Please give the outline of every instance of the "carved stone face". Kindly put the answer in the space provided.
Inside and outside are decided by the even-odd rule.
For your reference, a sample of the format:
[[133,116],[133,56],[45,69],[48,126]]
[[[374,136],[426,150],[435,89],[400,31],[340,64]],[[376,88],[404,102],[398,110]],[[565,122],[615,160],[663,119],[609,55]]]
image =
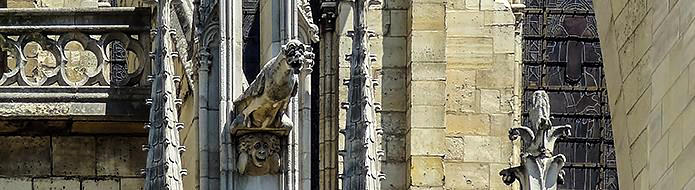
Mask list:
[[256,141],[249,152],[251,153],[253,162],[257,167],[261,167],[268,157],[269,149],[268,143],[263,141]]
[[254,133],[252,134],[248,134],[241,136],[239,140],[240,142],[238,146],[239,153],[238,162],[238,169],[241,174],[254,176],[272,174],[279,172],[280,162],[280,144],[279,137],[271,134]]
[[284,47],[285,57],[286,55],[288,65],[293,69],[295,73],[298,73],[300,68],[301,67],[304,60],[304,58],[305,46],[300,42],[296,40],[292,40]]

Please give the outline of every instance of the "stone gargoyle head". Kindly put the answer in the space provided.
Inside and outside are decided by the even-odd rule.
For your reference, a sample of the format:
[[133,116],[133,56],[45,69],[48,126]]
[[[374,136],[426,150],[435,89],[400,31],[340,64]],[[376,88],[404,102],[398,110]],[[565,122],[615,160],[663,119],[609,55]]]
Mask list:
[[284,54],[288,64],[295,74],[299,73],[301,67],[304,62],[305,46],[300,41],[296,40],[290,40],[287,44],[282,47],[283,54]]
[[254,133],[250,134],[247,134],[240,137],[238,146],[239,156],[237,160],[237,166],[240,174],[252,176],[259,176],[263,175],[276,174],[280,172],[280,141],[278,136],[271,134]]

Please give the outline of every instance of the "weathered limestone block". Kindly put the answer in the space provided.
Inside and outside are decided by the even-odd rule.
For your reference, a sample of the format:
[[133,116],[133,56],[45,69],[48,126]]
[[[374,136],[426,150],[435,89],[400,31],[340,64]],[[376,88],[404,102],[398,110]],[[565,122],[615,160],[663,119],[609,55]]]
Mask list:
[[0,178],[0,190],[32,190],[32,180],[29,178]]
[[[496,54],[493,54],[494,58],[494,63],[487,69],[483,69],[478,71],[476,78],[476,83],[479,87],[484,88],[511,88],[515,85],[515,79],[516,75],[510,74],[511,73],[517,72],[518,63],[515,63],[513,59],[515,54],[502,53]],[[495,43],[497,40],[495,37]]]
[[37,2],[38,6],[39,7],[64,7],[64,0],[41,0]]
[[74,133],[87,134],[145,134],[148,132],[143,128],[143,124],[138,122],[77,122],[73,122],[71,128],[70,132]]
[[447,31],[448,35],[452,36],[454,35],[459,36],[482,37],[490,37],[495,34],[491,33],[490,27],[485,27],[485,12],[477,11],[447,11],[447,19],[446,17]]
[[[443,61],[447,61],[451,62],[450,58],[446,56],[449,54],[445,45],[444,47],[441,43],[449,41],[446,37],[446,32],[442,31],[412,31],[411,34],[411,52],[418,52],[411,55],[411,62],[426,62]],[[490,47],[492,44],[490,42]]]
[[410,71],[411,71],[410,75],[412,80],[421,80],[438,81],[442,81],[446,80],[447,74],[446,76],[446,71],[447,63],[412,63]]
[[446,41],[446,58],[450,68],[488,68],[494,63],[493,48],[493,38],[487,37],[460,37],[448,37]]
[[444,155],[446,152],[446,144],[445,133],[446,133],[444,129],[420,128],[411,128],[408,138],[410,139],[406,142],[417,142],[415,143],[410,143],[408,147],[410,155]]
[[96,0],[65,0],[64,5],[66,7],[92,7],[94,8],[98,7],[98,1]]
[[503,137],[489,136],[464,136],[464,141],[465,145],[464,150],[464,162],[482,162],[505,163],[509,160],[512,155],[512,143]]
[[419,105],[430,106],[439,106],[444,107],[446,100],[445,94],[446,82],[444,81],[411,81],[410,86],[411,90],[410,97],[411,104],[415,106]]
[[447,85],[446,89],[447,97],[446,111],[449,113],[462,112],[480,112],[480,95],[479,90],[476,89],[476,70],[469,70],[447,69]]
[[444,106],[427,106],[421,105],[423,106],[414,106],[410,107],[409,113],[409,120],[411,128],[415,127],[443,128],[446,127],[445,114],[445,110]]
[[447,137],[446,139],[447,151],[445,155],[445,160],[463,160],[464,158],[464,147],[465,149],[464,139],[460,137]]
[[412,156],[410,162],[410,184],[414,186],[444,186],[444,170],[441,157],[433,156]]
[[428,31],[437,30],[445,30],[445,16],[446,12],[444,3],[422,3],[418,2],[411,5],[412,15],[417,15],[416,18],[418,19],[412,19],[411,25],[413,30],[430,30]]
[[50,190],[61,190],[76,189],[80,189],[80,183],[81,182],[76,179],[63,178],[56,177],[54,178],[35,178],[33,181],[33,189]]
[[119,181],[111,179],[112,180],[86,180],[82,182],[82,190],[120,190],[120,185]]
[[51,147],[49,137],[44,137],[7,136],[3,137],[0,137],[0,146],[4,147],[5,151],[0,151],[0,175],[7,176],[30,175],[50,175],[51,169]]
[[[403,68],[407,67],[407,63],[406,58],[405,51],[407,47],[407,42],[405,37],[384,37],[381,42],[385,48],[382,50],[383,54],[381,58],[383,68]],[[397,31],[392,31],[392,34],[396,32]]]
[[8,0],[7,3],[7,8],[35,8],[35,4],[33,0]]
[[447,136],[453,136],[476,135],[490,135],[490,117],[488,114],[472,113],[463,113],[451,114],[447,113]]
[[121,190],[140,190],[144,189],[144,179],[142,178],[121,178],[121,182],[120,184]]
[[401,161],[405,161],[406,150],[406,146],[405,137],[396,135],[387,135],[385,134],[383,139],[384,147],[385,154],[387,162]]
[[407,189],[406,184],[407,177],[406,176],[408,169],[405,162],[389,161],[387,162],[382,162],[382,172],[389,177],[382,181],[381,185],[381,189],[388,190],[392,190]]
[[407,107],[407,97],[403,94],[407,93],[406,82],[406,76],[405,69],[395,68],[386,68],[382,70],[383,74],[381,81],[381,88],[382,102],[381,100],[382,107],[382,111],[406,111]]
[[387,33],[383,34],[386,36],[403,36],[403,37],[407,36],[409,31],[408,24],[408,11],[404,10],[390,10],[390,16],[389,23],[390,27]]
[[382,112],[381,115],[381,121],[382,125],[381,126],[383,129],[385,134],[392,134],[405,135],[408,130],[407,128],[406,117],[406,113],[404,112]]
[[450,189],[490,189],[489,183],[490,185],[489,165],[484,163],[445,163],[444,168],[446,177],[445,184],[445,188]]
[[501,96],[499,90],[491,89],[481,89],[480,92],[480,97],[481,103],[480,101],[481,112],[486,113],[498,113],[500,110],[501,105],[502,101],[500,100]]
[[508,134],[508,130],[513,127],[512,126],[513,118],[512,114],[490,114],[490,135],[497,136],[504,136]]
[[97,137],[96,152],[96,169],[97,175],[118,176],[128,176],[135,177],[140,175],[140,169],[144,168],[146,164],[145,162],[147,158],[146,152],[142,151],[142,145],[147,143],[147,138],[143,137]]
[[52,146],[53,174],[56,175],[79,176],[96,175],[95,171],[96,171],[96,141],[94,137],[72,136],[60,136],[56,137],[52,137]]

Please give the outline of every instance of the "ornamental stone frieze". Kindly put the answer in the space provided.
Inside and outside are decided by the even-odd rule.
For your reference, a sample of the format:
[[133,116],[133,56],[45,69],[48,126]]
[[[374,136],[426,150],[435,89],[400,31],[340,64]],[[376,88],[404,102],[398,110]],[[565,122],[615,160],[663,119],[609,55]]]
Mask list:
[[151,13],[148,8],[118,7],[103,7],[98,9],[92,8],[47,8],[43,9],[25,8],[0,9],[0,48],[4,53],[0,60],[5,60],[0,79],[0,86],[69,86],[78,87],[101,86],[135,86],[141,82],[141,78],[149,74],[149,33]]
[[11,118],[37,118],[56,119],[56,116],[77,119],[102,119],[110,121],[147,121],[148,115],[144,99],[150,96],[151,82],[147,76],[151,74],[150,55],[150,34],[152,14],[150,8],[120,7],[102,7],[94,8],[0,8],[0,116]]
[[148,57],[143,46],[140,41],[128,35],[118,32],[108,33],[94,37],[81,32],[70,32],[57,35],[49,35],[38,33],[30,33],[17,36],[13,36],[0,34],[0,48],[8,52],[8,59],[7,70],[0,78],[0,85],[5,86],[15,85],[20,86],[47,86],[56,84],[60,86],[131,86],[139,83],[147,64]]
[[553,190],[557,189],[558,184],[562,184],[564,180],[564,173],[562,169],[566,161],[565,156],[561,154],[553,155],[553,150],[555,143],[558,138],[569,136],[571,127],[570,125],[553,126],[551,121],[550,112],[550,104],[548,96],[545,91],[537,91],[533,93],[532,106],[529,112],[529,119],[532,126],[523,126],[510,129],[509,134],[510,140],[515,140],[521,138],[522,143],[521,162],[520,166],[504,169],[499,173],[503,178],[504,183],[508,185],[512,184],[516,179],[520,182],[522,190]]

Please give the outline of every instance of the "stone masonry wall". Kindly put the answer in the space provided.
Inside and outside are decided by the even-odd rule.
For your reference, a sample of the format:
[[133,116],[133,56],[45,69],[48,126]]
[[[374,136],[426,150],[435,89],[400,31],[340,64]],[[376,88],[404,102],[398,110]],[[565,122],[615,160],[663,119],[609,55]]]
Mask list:
[[518,125],[520,101],[520,45],[515,26],[515,18],[509,2],[497,0],[451,0],[446,2],[436,1],[413,1],[410,13],[412,29],[409,42],[410,60],[410,96],[408,148],[410,172],[408,177],[411,189],[507,189],[512,188],[504,185],[498,173],[502,169],[511,166],[518,156],[507,136],[507,130],[514,125]]
[[691,103],[695,94],[695,68],[694,62],[695,38],[695,1],[687,0],[614,0],[610,1],[593,1],[596,12],[604,62],[617,156],[619,183],[621,189],[695,189],[695,166],[691,160],[695,153],[695,126],[691,125],[695,122],[695,106]]
[[[374,78],[381,82],[381,86],[377,87],[375,101],[380,102],[383,108],[378,117],[379,124],[384,130],[383,148],[386,154],[382,167],[387,179],[382,184],[382,189],[507,189],[498,174],[501,169],[509,166],[518,156],[518,151],[508,139],[506,131],[514,125],[518,125],[520,104],[520,42],[516,32],[514,15],[508,1],[482,0],[435,1],[431,0],[385,0],[381,5],[372,7],[367,15],[368,29],[376,31],[377,37],[370,39],[370,52],[377,55],[377,62],[372,65]],[[351,51],[351,40],[346,34],[352,27],[352,2],[340,1],[336,30],[340,60],[338,71],[340,80],[349,78],[349,62],[341,59]],[[340,102],[347,102],[347,87],[342,85],[338,89]],[[345,128],[345,110],[340,110],[338,126]],[[341,134],[338,141],[340,150],[345,139]]]
[[512,189],[503,182],[498,172],[518,162],[518,150],[508,138],[508,130],[513,126],[519,126],[520,108],[521,47],[514,16],[510,2],[495,0],[450,0],[445,4],[446,14],[445,20],[446,30],[446,63],[445,112],[446,118],[445,140],[439,143],[445,144],[443,162],[444,188],[449,189]]
[[140,147],[147,142],[147,137],[109,136],[0,136],[0,147],[4,147],[0,154],[0,190],[60,189],[105,190],[111,190],[126,189],[131,190],[142,189],[143,179],[139,170],[145,167],[146,155]]

